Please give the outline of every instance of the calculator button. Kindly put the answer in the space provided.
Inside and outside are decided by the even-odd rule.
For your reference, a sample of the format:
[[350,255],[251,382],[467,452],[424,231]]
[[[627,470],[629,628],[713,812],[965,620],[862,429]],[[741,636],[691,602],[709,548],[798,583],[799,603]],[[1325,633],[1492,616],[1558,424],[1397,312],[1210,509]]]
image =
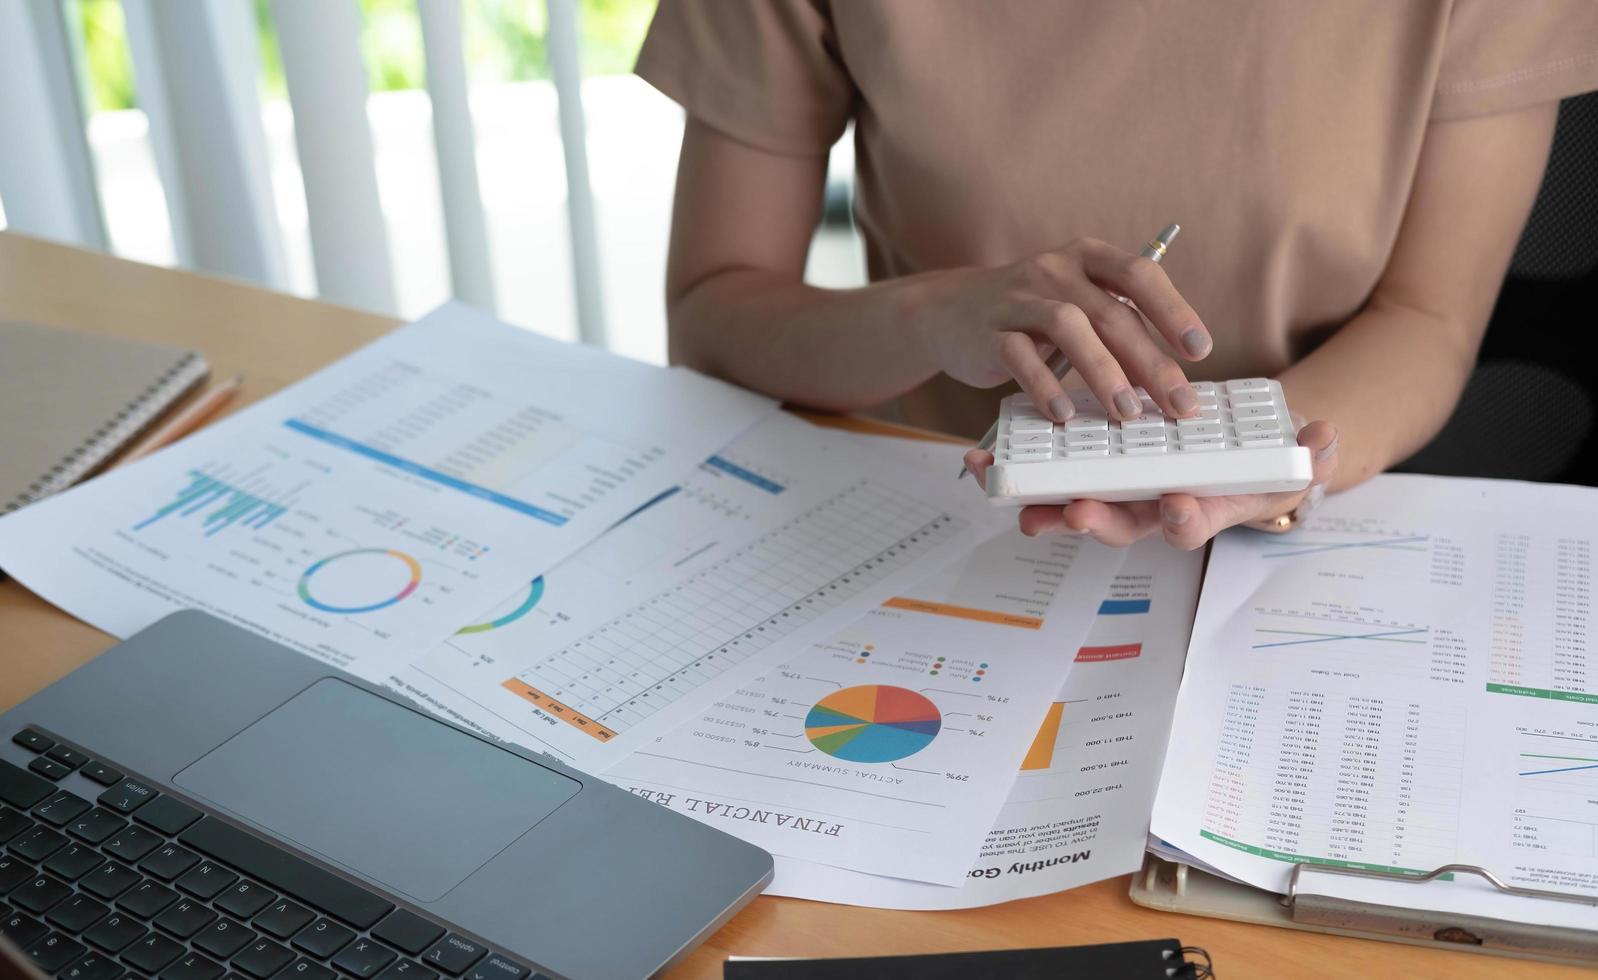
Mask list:
[[1150,424],[1141,424],[1123,423],[1121,427],[1123,441],[1157,439],[1164,442],[1166,435],[1164,423]]
[[1217,391],[1217,387],[1215,383],[1210,381],[1197,381],[1191,382],[1191,386],[1198,395],[1202,398],[1207,395],[1213,397]]
[[1123,445],[1122,451],[1123,455],[1152,455],[1166,453],[1167,445],[1162,441],[1158,443],[1135,444]]
[[1066,447],[1097,445],[1107,445],[1110,436],[1107,429],[1095,431],[1067,432],[1062,441]]
[[1205,434],[1209,433],[1222,434],[1224,429],[1218,419],[1190,418],[1177,421],[1177,433],[1184,438],[1194,434]]
[[1271,404],[1274,400],[1271,391],[1240,391],[1230,395],[1229,399],[1233,407],[1248,405]]
[[1228,394],[1235,394],[1239,392],[1269,391],[1271,386],[1268,378],[1250,378],[1231,380],[1227,381],[1225,385]]
[[1184,425],[1176,430],[1176,434],[1186,443],[1211,443],[1222,438],[1226,438],[1226,429],[1218,422],[1195,422],[1191,425]]
[[1108,455],[1109,449],[1107,442],[1093,445],[1067,446],[1062,454],[1067,458],[1096,457],[1103,457]]
[[1012,435],[1027,433],[1049,433],[1053,427],[1051,423],[1040,418],[1013,418],[1009,427]]
[[1258,419],[1256,420],[1240,420],[1235,423],[1236,432],[1239,439],[1258,437],[1262,438],[1281,435],[1281,427],[1278,421],[1272,420]]
[[1276,419],[1277,415],[1275,406],[1269,402],[1264,404],[1237,406],[1233,407],[1233,418],[1239,421]]
[[1010,462],[1025,462],[1044,461],[1050,459],[1052,455],[1051,447],[1045,446],[1040,448],[1030,448],[1022,450],[1011,449],[1007,456]]
[[1052,442],[1052,435],[1049,431],[1034,433],[1012,433],[1010,444],[1013,449],[1029,448],[1043,446],[1049,446]]
[[1081,416],[1072,419],[1065,426],[1067,432],[1081,432],[1086,431],[1107,432],[1108,422],[1105,417]]
[[1177,447],[1184,452],[1202,452],[1222,450],[1226,448],[1224,440],[1218,439],[1201,441],[1185,440]]
[[1285,444],[1285,440],[1280,435],[1274,436],[1262,436],[1240,437],[1238,441],[1239,447],[1245,449],[1281,446]]

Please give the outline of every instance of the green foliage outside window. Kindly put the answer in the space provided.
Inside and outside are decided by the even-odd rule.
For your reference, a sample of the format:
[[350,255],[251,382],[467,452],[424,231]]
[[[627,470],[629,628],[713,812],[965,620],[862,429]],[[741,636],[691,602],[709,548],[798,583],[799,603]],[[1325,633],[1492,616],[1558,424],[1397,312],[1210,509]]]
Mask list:
[[[544,0],[462,0],[467,64],[474,84],[547,79],[549,75],[545,46],[546,25]],[[361,45],[371,91],[388,91],[425,87],[425,63],[415,0],[358,0],[363,22]],[[68,15],[78,17],[83,35],[83,69],[87,77],[89,108],[95,112],[135,107],[136,90],[120,0],[68,0]],[[657,0],[579,0],[582,67],[587,76],[630,72]],[[263,96],[269,99],[287,98],[269,0],[253,0],[259,36]]]

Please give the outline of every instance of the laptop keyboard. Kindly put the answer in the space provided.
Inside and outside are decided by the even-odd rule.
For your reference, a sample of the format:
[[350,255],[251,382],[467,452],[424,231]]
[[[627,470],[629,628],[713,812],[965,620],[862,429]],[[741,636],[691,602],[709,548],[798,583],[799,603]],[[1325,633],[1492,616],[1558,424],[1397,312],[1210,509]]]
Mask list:
[[[527,966],[299,858],[262,837],[241,830],[124,773],[109,763],[27,728],[11,740],[35,754],[25,769],[0,759],[0,932],[47,974],[70,980],[115,980],[127,976],[187,980],[541,980]],[[104,789],[92,801],[60,787],[56,782],[76,771]]]

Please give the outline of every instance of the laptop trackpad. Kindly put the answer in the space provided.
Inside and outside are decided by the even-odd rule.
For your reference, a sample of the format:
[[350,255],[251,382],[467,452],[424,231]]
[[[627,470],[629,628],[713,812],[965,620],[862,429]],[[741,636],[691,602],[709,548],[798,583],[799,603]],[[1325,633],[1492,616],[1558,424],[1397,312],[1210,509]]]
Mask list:
[[173,782],[188,792],[270,830],[329,861],[354,870],[418,900],[436,901],[581,789],[581,783],[339,680],[325,677],[180,772]]

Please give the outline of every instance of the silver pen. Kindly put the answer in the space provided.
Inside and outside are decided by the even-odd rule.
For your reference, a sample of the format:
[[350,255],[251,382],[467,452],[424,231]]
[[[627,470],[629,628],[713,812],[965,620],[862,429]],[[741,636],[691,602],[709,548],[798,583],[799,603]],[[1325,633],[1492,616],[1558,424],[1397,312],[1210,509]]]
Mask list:
[[[1172,223],[1144,246],[1139,254],[1157,263],[1161,262],[1171,244],[1180,231],[1180,224]],[[1071,369],[1069,358],[1063,351],[1057,351],[1047,364],[1057,379],[1062,379]],[[995,421],[977,447],[984,450],[991,450],[995,447],[999,421]],[[968,472],[968,468],[963,465],[957,479],[963,478]],[[1130,300],[1123,296],[1116,296],[1120,302],[1130,304]]]

